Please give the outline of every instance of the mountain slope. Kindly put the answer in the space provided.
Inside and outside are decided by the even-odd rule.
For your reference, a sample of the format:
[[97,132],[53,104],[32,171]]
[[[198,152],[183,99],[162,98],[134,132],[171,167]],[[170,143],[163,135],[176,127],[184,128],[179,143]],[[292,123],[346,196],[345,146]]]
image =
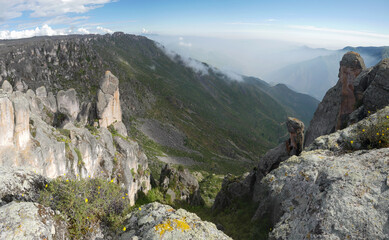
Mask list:
[[[155,160],[168,156],[180,158],[189,158],[201,163],[193,167],[218,172],[242,172],[245,168],[253,165],[266,150],[276,145],[284,136],[286,132],[281,126],[287,115],[293,113],[299,118],[307,119],[314,113],[310,108],[300,110],[301,104],[295,105],[291,104],[294,98],[288,100],[280,97],[279,90],[265,87],[244,81],[239,82],[230,79],[219,71],[203,63],[196,62],[201,71],[188,66],[187,60],[177,56],[168,55],[164,49],[145,37],[116,33],[112,35],[90,35],[78,36],[42,37],[22,40],[2,41],[0,47],[0,79],[7,79],[14,87],[35,89],[44,84],[50,92],[57,92],[62,89],[75,88],[82,101],[93,101],[101,78],[107,69],[119,78],[123,117],[123,121],[130,130],[131,136],[139,141],[149,158]],[[188,150],[172,147],[167,144],[154,141],[137,127],[146,119],[154,119],[169,130],[179,132],[182,137],[182,145]]]

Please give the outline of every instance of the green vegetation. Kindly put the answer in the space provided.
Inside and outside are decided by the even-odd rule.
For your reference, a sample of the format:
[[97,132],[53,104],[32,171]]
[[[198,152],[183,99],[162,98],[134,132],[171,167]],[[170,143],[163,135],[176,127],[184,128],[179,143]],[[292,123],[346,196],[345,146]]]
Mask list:
[[81,152],[80,151],[77,147],[74,147],[74,151],[76,152],[78,160],[77,165],[79,167],[83,166],[84,164]]
[[119,185],[100,179],[89,179],[73,180],[61,178],[57,178],[49,183],[46,188],[41,191],[39,202],[44,205],[50,207],[54,210],[58,210],[63,214],[62,219],[68,223],[70,235],[72,239],[81,239],[86,237],[93,232],[99,222],[103,222],[116,231],[123,228],[123,224],[124,216],[132,209],[129,205],[129,200],[125,197],[125,193],[121,189]]
[[85,128],[87,128],[91,134],[95,136],[99,135],[99,132],[97,128],[95,127],[90,125],[86,125]]
[[356,130],[357,131],[356,138],[352,140],[348,143],[348,149],[352,150],[367,149],[381,148],[385,148],[389,147],[389,116],[378,116],[377,123],[375,124],[364,125],[360,125]]
[[[126,35],[113,38],[108,41],[100,39],[93,43],[93,47],[104,60],[104,64],[119,78],[121,86],[121,94],[130,96],[134,99],[133,104],[142,106],[133,118],[147,118],[156,119],[163,123],[170,123],[184,133],[187,137],[186,146],[201,154],[189,153],[165,148],[143,138],[142,134],[129,134],[140,142],[148,157],[156,160],[158,156],[170,155],[175,156],[189,156],[196,161],[204,162],[208,164],[215,163],[211,170],[220,173],[225,173],[232,171],[237,174],[242,173],[253,166],[245,161],[233,161],[239,156],[256,162],[262,154],[283,140],[287,131],[282,124],[286,118],[287,114],[295,113],[298,118],[308,118],[301,111],[297,111],[301,106],[284,105],[286,101],[278,101],[278,97],[283,95],[281,90],[274,93],[258,79],[252,79],[239,82],[228,80],[226,76],[215,70],[210,68],[207,75],[201,74],[185,66],[178,56],[175,61],[170,58],[150,40],[143,38],[135,40],[130,36]],[[289,91],[288,96],[294,97],[295,92]],[[305,103],[299,94],[299,101]],[[155,70],[151,70],[149,66],[155,66]],[[313,110],[304,108],[306,112]]]

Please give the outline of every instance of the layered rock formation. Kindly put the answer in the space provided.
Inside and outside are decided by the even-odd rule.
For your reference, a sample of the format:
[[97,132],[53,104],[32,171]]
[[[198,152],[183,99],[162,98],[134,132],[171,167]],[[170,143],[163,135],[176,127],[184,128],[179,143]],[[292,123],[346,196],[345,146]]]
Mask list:
[[[65,175],[70,178],[97,177],[112,179],[121,184],[126,188],[131,204],[134,204],[138,191],[146,192],[151,188],[146,155],[139,148],[137,143],[127,138],[127,130],[121,121],[119,98],[115,99],[115,104],[108,104],[105,109],[116,117],[111,118],[122,134],[118,137],[104,126],[97,128],[89,125],[85,129],[77,119],[81,119],[83,123],[92,121],[90,110],[80,111],[79,101],[75,90],[59,91],[56,97],[51,93],[47,94],[45,87],[40,87],[35,92],[29,89],[26,93],[18,91],[13,92],[6,80],[2,85],[6,88],[0,90],[0,166],[21,167],[35,171],[45,177],[52,178]],[[102,88],[108,93],[112,92],[118,96],[118,86],[104,85],[107,81],[102,81]],[[117,79],[111,74],[107,72],[108,80]],[[104,124],[113,124],[113,122],[106,121],[109,117],[104,120]],[[59,129],[53,126],[62,126]],[[91,102],[85,104],[90,106]]]
[[224,240],[231,239],[221,231],[219,231],[213,223],[202,221],[196,214],[190,213],[182,209],[175,210],[172,207],[155,202],[150,204],[144,205],[127,216],[126,225],[126,232],[122,234],[119,239],[123,240],[132,239],[148,239],[153,240],[164,239],[168,240],[185,239],[201,240],[205,239],[216,240]]
[[339,80],[335,86],[328,91],[316,111],[305,136],[305,146],[311,144],[317,137],[335,132],[337,130],[342,129],[353,123],[357,122],[375,111],[384,107],[389,104],[389,74],[388,59],[385,59],[372,68],[366,69],[363,60],[358,53],[350,52],[345,54],[340,63]]

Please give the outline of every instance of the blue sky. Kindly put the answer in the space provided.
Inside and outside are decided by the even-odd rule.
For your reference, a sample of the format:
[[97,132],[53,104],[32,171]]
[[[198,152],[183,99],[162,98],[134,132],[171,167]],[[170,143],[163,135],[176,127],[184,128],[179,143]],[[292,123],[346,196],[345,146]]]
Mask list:
[[48,0],[0,0],[0,39],[11,38],[30,37],[36,35],[70,34],[75,33],[111,33],[116,30],[134,34],[149,33],[164,35],[216,37],[224,38],[265,39],[287,40],[317,47],[335,48],[347,45],[389,45],[389,20],[388,16],[389,0],[373,0],[369,1],[355,0],[329,0],[323,1],[309,0],[172,0]]

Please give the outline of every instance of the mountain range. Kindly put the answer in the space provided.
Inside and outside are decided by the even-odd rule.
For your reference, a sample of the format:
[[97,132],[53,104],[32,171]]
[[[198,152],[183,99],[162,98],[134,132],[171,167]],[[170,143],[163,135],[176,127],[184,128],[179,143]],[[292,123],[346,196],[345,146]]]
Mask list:
[[285,138],[287,132],[282,126],[287,116],[297,117],[308,124],[318,103],[315,99],[305,94],[296,93],[284,85],[271,86],[262,80],[251,77],[240,77],[236,80],[219,70],[206,64],[168,52],[164,47],[144,37],[119,33],[109,35],[94,35],[46,37],[40,37],[29,39],[1,41],[0,52],[2,56],[0,62],[1,78],[6,79],[14,86],[21,85],[27,88],[35,89],[43,85],[51,92],[55,94],[62,89],[74,88],[82,101],[94,101],[99,81],[108,68],[119,79],[123,114],[123,120],[132,137],[139,141],[149,158],[159,164],[163,161],[179,164],[191,164],[194,168],[209,169],[208,163],[214,171],[222,173],[229,171],[240,172],[254,164],[262,154]]

